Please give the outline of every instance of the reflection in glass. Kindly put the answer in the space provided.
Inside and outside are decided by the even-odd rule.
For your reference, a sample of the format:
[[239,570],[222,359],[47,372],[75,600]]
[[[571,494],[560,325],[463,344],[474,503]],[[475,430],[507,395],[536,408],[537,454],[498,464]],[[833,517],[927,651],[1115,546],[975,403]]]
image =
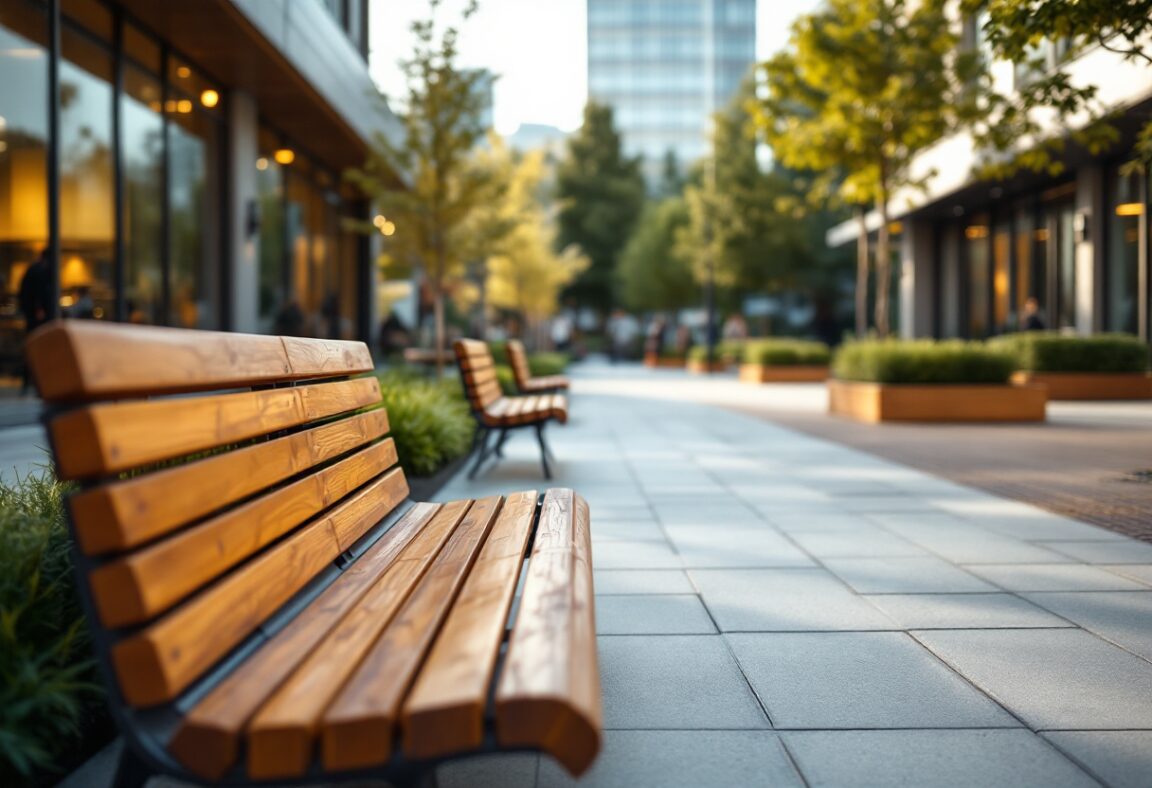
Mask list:
[[123,174],[125,194],[125,279],[127,320],[138,323],[162,324],[163,266],[162,238],[163,234],[163,121],[160,113],[162,94],[159,81],[135,67],[127,66],[125,70],[125,91],[121,105]]
[[113,179],[112,132],[113,93],[111,88],[112,62],[110,52],[66,28],[62,39],[64,59],[60,65],[60,176],[61,193],[60,208],[61,230],[60,285],[62,314],[80,318],[113,318],[115,310],[115,223]]
[[1107,271],[1107,310],[1108,330],[1136,333],[1138,328],[1138,272],[1140,224],[1146,208],[1141,192],[1139,175],[1123,175],[1117,170],[1111,179],[1110,209],[1106,219],[1109,225]]
[[287,276],[285,252],[285,232],[283,202],[283,170],[272,158],[272,148],[261,145],[261,157],[256,162],[257,173],[256,177],[260,223],[259,246],[259,313],[261,330],[267,332],[272,331],[282,310],[287,302]]
[[1057,307],[1057,328],[1071,328],[1076,326],[1076,265],[1074,219],[1074,207],[1071,202],[1053,207],[1056,227],[1057,281],[1058,288]]
[[998,223],[993,238],[993,326],[998,333],[1006,330],[1011,309],[1010,300],[1010,281],[1011,227],[1006,223]]
[[968,336],[974,338],[982,338],[988,334],[989,291],[990,287],[990,265],[988,243],[989,228],[987,216],[976,216],[965,229],[968,275]]
[[168,324],[192,328],[215,328],[218,324],[217,284],[219,239],[214,205],[218,205],[216,194],[217,129],[215,123],[197,112],[183,112],[177,98],[177,114],[170,114],[169,151],[170,270]]

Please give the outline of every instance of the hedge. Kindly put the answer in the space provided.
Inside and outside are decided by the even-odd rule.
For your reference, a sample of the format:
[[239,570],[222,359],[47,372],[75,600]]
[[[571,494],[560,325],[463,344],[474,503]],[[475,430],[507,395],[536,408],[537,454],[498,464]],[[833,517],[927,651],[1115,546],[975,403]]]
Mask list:
[[767,366],[823,366],[829,363],[830,351],[827,345],[817,341],[794,339],[764,339],[745,342],[743,360],[747,364]]
[[889,339],[854,341],[841,346],[833,358],[832,371],[834,376],[842,380],[896,384],[1006,384],[1016,367],[1015,355],[1008,350],[993,348],[979,342],[918,340],[910,341]]
[[427,476],[469,451],[476,427],[460,383],[457,379],[427,380],[401,369],[379,374],[383,401],[388,412],[391,435],[395,442],[400,464],[409,475]]
[[1014,354],[1018,369],[1031,372],[1065,373],[1070,372],[1101,373],[1141,373],[1149,370],[1149,347],[1137,337],[1126,334],[1100,334],[1092,336],[1065,335],[1054,333],[1028,332],[1004,335],[990,341],[990,345],[1006,350]]

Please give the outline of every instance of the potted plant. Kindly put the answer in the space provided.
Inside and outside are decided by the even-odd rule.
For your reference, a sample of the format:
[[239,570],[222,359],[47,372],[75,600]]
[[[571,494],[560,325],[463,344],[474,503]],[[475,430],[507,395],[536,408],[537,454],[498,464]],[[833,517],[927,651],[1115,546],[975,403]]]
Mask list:
[[659,353],[646,352],[644,358],[644,365],[653,368],[684,368],[686,363],[685,356],[674,351],[663,351]]
[[1125,334],[1101,334],[1093,336],[1062,335],[1055,333],[1030,332],[1001,336],[990,343],[1013,352],[1017,360],[1017,369],[1012,378],[1014,382],[1046,385],[1050,400],[1107,400],[1152,398],[1152,376],[1149,372],[1149,346],[1137,337]]
[[687,369],[690,373],[699,374],[714,372],[724,372],[728,366],[728,362],[725,358],[720,347],[714,348],[713,359],[710,363],[708,359],[708,348],[704,346],[695,346],[689,349],[687,360]]
[[821,342],[795,339],[766,339],[749,341],[744,345],[743,362],[740,368],[740,381],[752,383],[783,382],[823,382],[828,376],[830,351],[827,345]]
[[832,366],[833,376],[828,382],[830,412],[870,423],[894,421],[977,422],[1019,421],[1043,421],[1046,416],[1046,388],[1032,383],[1013,384],[1009,381],[1017,363],[1012,352],[977,342],[920,340],[906,341],[889,339],[852,342],[841,347],[835,355]]

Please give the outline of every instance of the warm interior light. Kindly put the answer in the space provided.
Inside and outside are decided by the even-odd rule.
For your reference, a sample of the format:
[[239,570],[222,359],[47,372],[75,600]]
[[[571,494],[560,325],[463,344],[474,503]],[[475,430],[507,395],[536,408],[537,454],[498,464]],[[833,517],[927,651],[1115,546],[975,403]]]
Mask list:
[[219,102],[219,92],[209,89],[203,91],[200,96],[200,100],[202,105],[207,108],[215,108]]
[[894,221],[890,223],[888,228],[891,235],[897,235],[902,234],[903,228],[902,222],[898,221]]
[[1034,234],[1035,240],[1039,242],[1046,242],[1048,239],[1048,233],[1047,229],[1037,229]]
[[1124,203],[1116,206],[1115,212],[1117,216],[1125,217],[1140,216],[1144,214],[1144,207],[1142,203]]
[[386,222],[386,218],[382,215],[377,215],[373,221],[374,225],[378,228],[381,228]]
[[189,67],[185,66],[178,67],[176,72],[178,77],[182,79],[188,79],[191,75],[191,71]]
[[183,99],[177,102],[177,111],[181,114],[188,114],[192,112],[193,106],[191,100]]
[[0,153],[6,152],[7,148],[7,142],[3,141],[0,141]]
[[261,157],[256,160],[256,168],[261,171],[265,171],[267,168],[269,163],[266,157]]
[[972,240],[986,238],[988,235],[988,227],[984,225],[973,225],[965,228],[965,235],[967,239]]
[[282,165],[288,165],[292,164],[295,158],[295,154],[293,150],[289,148],[282,148],[274,151],[274,158],[276,162]]
[[380,228],[384,236],[389,237],[395,233],[396,227],[394,223],[390,221],[385,221]]

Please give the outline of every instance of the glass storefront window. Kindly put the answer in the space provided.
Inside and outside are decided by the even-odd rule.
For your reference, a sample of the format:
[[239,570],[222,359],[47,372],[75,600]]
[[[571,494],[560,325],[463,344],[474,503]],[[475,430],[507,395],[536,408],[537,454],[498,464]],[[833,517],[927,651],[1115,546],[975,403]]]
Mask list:
[[219,198],[217,181],[219,140],[216,122],[196,110],[185,111],[184,94],[174,93],[177,111],[169,114],[169,180],[168,187],[169,223],[169,296],[168,321],[170,325],[192,328],[214,328],[218,326],[218,257],[219,243],[217,209]]
[[163,281],[164,130],[161,112],[163,95],[160,83],[156,78],[132,66],[125,66],[125,89],[121,104],[123,182],[125,195],[124,242],[126,256],[124,276],[127,321],[139,323],[162,323]]
[[0,6],[0,364],[5,372],[14,372],[19,358],[24,323],[19,306],[19,287],[27,270],[48,243],[47,177],[48,119],[48,87],[47,20],[40,6],[18,0],[5,0]]
[[1143,198],[1141,178],[1137,175],[1123,175],[1118,168],[1111,173],[1108,215],[1107,258],[1106,282],[1107,286],[1107,330],[1138,333],[1138,294],[1139,236],[1142,219],[1147,206]]
[[997,222],[993,238],[992,302],[993,308],[993,328],[998,334],[1007,330],[1011,310],[1011,225],[1005,222]]
[[991,280],[988,238],[989,234],[988,215],[976,215],[964,228],[968,277],[968,336],[972,338],[982,338],[988,334],[989,297]]
[[1074,328],[1076,324],[1076,298],[1077,294],[1074,219],[1074,205],[1069,202],[1054,206],[1050,209],[1055,231],[1055,240],[1057,291],[1057,312],[1055,329]]
[[112,318],[115,314],[115,205],[113,181],[112,119],[113,103],[111,54],[98,44],[71,28],[64,28],[62,38],[63,57],[60,74],[60,206],[61,236],[59,276],[62,314],[78,318]]
[[275,160],[275,152],[280,146],[277,138],[268,130],[261,128],[259,138],[259,156],[256,162],[259,224],[259,314],[261,330],[274,333],[288,302],[288,274],[286,266],[284,194],[284,170]]

